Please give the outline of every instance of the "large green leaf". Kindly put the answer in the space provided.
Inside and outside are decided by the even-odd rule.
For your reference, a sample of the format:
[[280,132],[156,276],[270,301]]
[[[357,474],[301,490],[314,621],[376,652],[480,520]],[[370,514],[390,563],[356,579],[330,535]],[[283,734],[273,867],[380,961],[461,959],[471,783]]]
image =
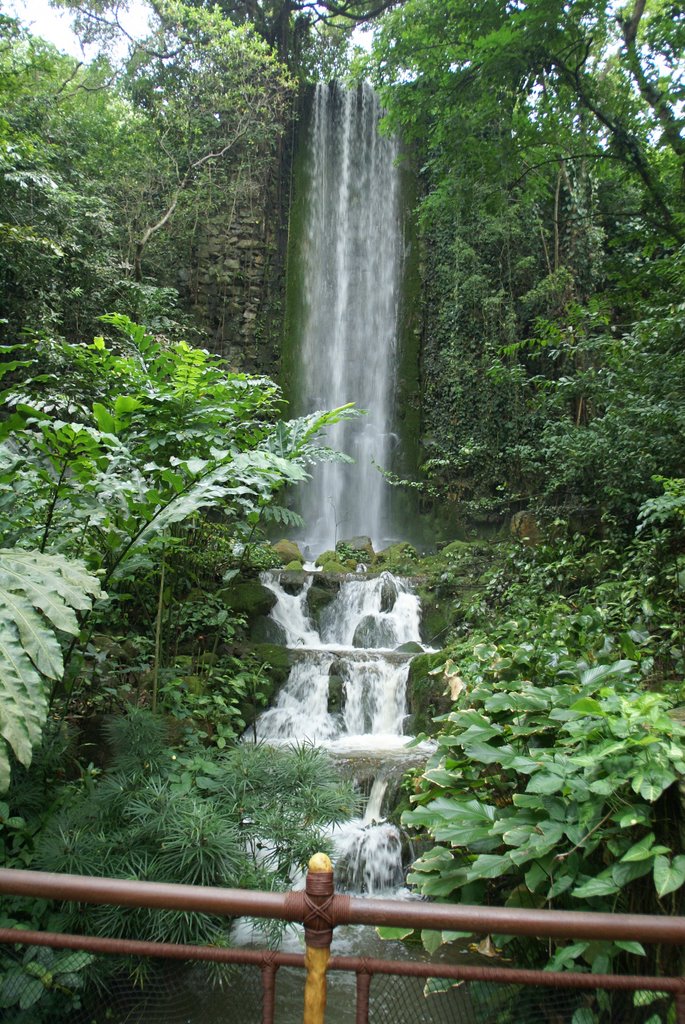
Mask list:
[[0,793],[8,788],[10,776],[9,749],[24,766],[30,765],[33,748],[40,740],[47,713],[47,680],[59,680],[63,671],[62,653],[55,630],[74,635],[78,634],[78,622],[75,612],[90,609],[93,599],[101,595],[99,581],[79,562],[71,562],[62,556],[18,549],[0,549],[0,738]]

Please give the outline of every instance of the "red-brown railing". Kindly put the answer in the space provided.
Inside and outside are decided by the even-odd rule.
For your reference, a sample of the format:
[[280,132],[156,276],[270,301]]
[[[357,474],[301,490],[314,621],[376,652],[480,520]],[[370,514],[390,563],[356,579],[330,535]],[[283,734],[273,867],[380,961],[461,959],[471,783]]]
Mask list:
[[[380,899],[362,899],[334,893],[332,871],[309,871],[305,890],[285,894],[56,874],[0,868],[0,892],[42,899],[208,913],[230,917],[245,916],[304,923],[307,949],[329,950],[334,927],[347,923],[554,939],[633,941],[681,946],[685,944],[685,917],[498,908]],[[356,1024],[367,1024],[370,982],[374,974],[397,975],[580,990],[639,991],[662,993],[673,996],[676,1024],[685,1024],[685,978],[544,971],[492,966],[396,961],[340,956],[331,956],[327,970],[355,972],[357,979]],[[0,928],[0,943],[38,945],[98,953],[257,965],[262,971],[263,997],[262,1024],[274,1024],[275,975],[280,966],[306,967],[305,955],[237,948],[227,949]],[[312,1024],[323,1019],[318,1010],[304,1020]]]

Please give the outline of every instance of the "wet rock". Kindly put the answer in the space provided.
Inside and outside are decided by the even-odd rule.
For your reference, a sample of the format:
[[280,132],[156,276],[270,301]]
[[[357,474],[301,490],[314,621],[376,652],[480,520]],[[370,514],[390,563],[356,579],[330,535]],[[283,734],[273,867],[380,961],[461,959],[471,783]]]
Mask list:
[[333,714],[338,713],[342,711],[344,695],[344,679],[339,675],[329,675],[328,700],[328,713]]
[[254,642],[259,643],[275,644],[285,646],[287,641],[286,634],[282,626],[271,618],[267,616],[259,616],[252,624],[250,631],[250,637]]
[[370,537],[365,536],[357,536],[349,539],[341,540],[340,544],[356,553],[356,560],[364,562],[366,564],[371,564],[375,558],[375,554]]
[[306,573],[300,569],[298,570],[288,570],[281,571],[279,577],[279,581],[281,586],[285,592],[291,595],[296,595],[300,593],[307,578]]
[[395,648],[396,653],[420,654],[424,653],[424,649],[421,644],[415,641],[409,641]]
[[333,587],[329,586],[321,586],[317,579],[317,583],[312,585],[307,595],[307,607],[310,614],[313,618],[317,618],[320,612],[334,600],[338,591],[338,586]]
[[387,613],[391,612],[394,607],[398,594],[397,584],[395,580],[386,574],[381,586],[380,601],[380,611]]
[[396,636],[392,624],[374,615],[367,615],[362,618],[355,629],[352,643],[355,648],[394,648],[396,641]]

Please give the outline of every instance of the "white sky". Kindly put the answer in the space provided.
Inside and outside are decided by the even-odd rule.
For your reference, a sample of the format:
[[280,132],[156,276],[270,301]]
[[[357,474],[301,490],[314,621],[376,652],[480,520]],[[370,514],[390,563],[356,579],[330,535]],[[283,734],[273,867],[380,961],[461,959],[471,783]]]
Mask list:
[[[30,30],[35,35],[44,38],[62,50],[80,59],[95,57],[97,47],[88,47],[84,53],[78,39],[71,29],[72,13],[61,9],[50,7],[48,0],[6,0],[5,12],[11,16],[18,17]],[[132,0],[130,11],[125,13],[121,20],[127,31],[134,35],[144,35],[147,27],[147,14],[143,5],[136,0]]]

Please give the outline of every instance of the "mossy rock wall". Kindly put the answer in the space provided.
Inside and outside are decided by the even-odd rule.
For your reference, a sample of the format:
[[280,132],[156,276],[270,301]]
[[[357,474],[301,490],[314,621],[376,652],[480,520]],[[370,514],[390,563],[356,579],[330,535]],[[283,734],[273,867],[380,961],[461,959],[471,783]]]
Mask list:
[[445,692],[445,684],[441,674],[431,675],[431,671],[442,665],[445,659],[443,652],[436,652],[416,656],[411,662],[407,684],[407,698],[410,716],[405,729],[410,734],[424,733],[431,735],[437,731],[433,721],[434,717],[448,712],[451,707],[451,699]]

